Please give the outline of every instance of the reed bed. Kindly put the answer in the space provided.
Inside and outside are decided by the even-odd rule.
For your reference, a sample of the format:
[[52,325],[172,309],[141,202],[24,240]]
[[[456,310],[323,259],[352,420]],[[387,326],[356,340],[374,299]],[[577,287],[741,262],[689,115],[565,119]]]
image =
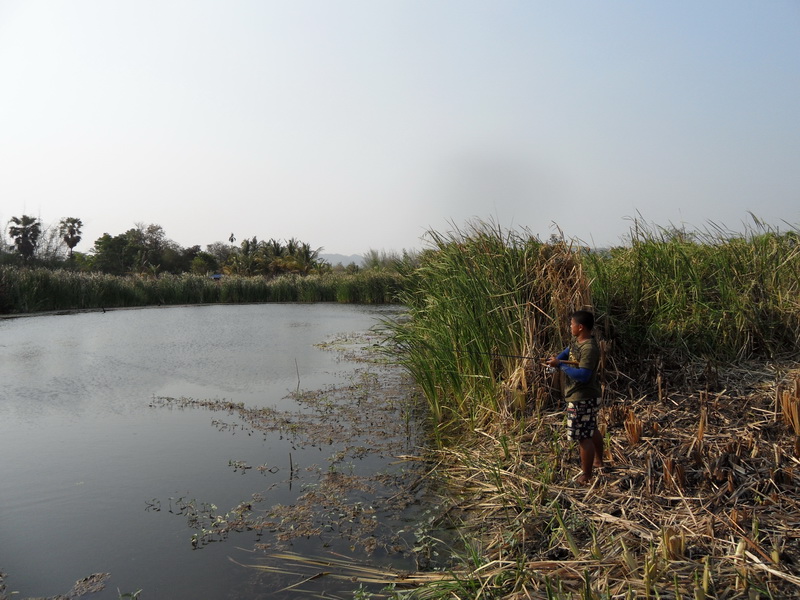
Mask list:
[[428,399],[437,434],[441,437],[464,419],[474,426],[507,410],[521,410],[543,384],[538,362],[545,352],[565,344],[566,321],[570,313],[589,304],[588,280],[583,275],[579,252],[563,241],[556,244],[543,244],[533,237],[502,231],[491,224],[477,223],[462,231],[446,234],[429,233],[435,249],[422,255],[419,266],[407,275],[399,300],[409,308],[408,321],[392,324],[392,339],[400,350],[404,364],[414,376]]
[[608,334],[614,338],[620,354],[642,357],[651,360],[655,357],[677,363],[689,357],[713,357],[720,360],[746,359],[755,356],[775,356],[797,350],[800,337],[800,237],[797,230],[781,233],[756,220],[755,226],[743,234],[733,234],[716,227],[689,236],[637,222],[631,232],[631,243],[607,253],[584,253],[586,271],[593,281],[591,289],[596,309],[607,317]]
[[[798,383],[778,385],[800,348],[800,247],[796,231],[781,235],[757,222],[756,231],[733,237],[716,228],[704,235],[687,236],[635,225],[630,247],[595,253],[560,240],[546,244],[481,223],[448,235],[431,234],[435,249],[423,255],[400,298],[409,308],[410,320],[394,325],[393,338],[428,400],[439,444],[433,455],[452,502],[448,515],[459,514],[467,551],[449,580],[427,584],[419,598],[774,598],[800,595],[800,547],[797,492],[800,444],[794,426]],[[565,347],[569,312],[586,306],[597,314],[605,406],[603,414],[611,470],[595,479],[590,490],[571,483],[578,471],[576,447],[565,447],[559,379],[550,379],[536,361]]]
[[203,276],[187,274],[179,275],[162,274],[157,277],[135,275],[125,276],[39,268],[0,267],[0,312],[13,313],[168,305],[220,303],[295,302],[329,302],[379,304],[395,302],[402,281],[400,275],[385,272],[329,273],[318,275],[283,275],[272,278],[259,277],[225,276],[219,281]]
[[598,317],[597,331],[605,358],[613,363],[628,381],[604,381],[609,386],[635,384],[646,389],[660,370],[702,360],[708,368],[708,379],[720,363],[762,357],[771,359],[796,353],[800,347],[800,241],[796,230],[782,235],[757,221],[757,229],[736,237],[717,229],[690,236],[635,224],[629,246],[596,253],[561,239],[543,243],[529,235],[503,231],[482,221],[448,234],[429,233],[433,248],[421,255],[418,267],[408,272],[398,300],[409,307],[409,321],[393,326],[393,337],[409,370],[423,388],[440,435],[465,423],[472,427],[496,414],[545,400],[547,384],[536,366],[538,359],[562,349],[567,342],[567,320],[573,309],[590,308]]

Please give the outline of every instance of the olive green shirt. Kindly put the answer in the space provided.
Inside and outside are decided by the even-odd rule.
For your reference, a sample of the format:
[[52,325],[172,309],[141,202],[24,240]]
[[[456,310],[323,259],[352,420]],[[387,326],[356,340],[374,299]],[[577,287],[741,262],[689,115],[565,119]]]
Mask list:
[[594,398],[600,398],[602,393],[597,374],[600,358],[600,350],[595,338],[591,337],[581,343],[574,337],[569,347],[569,360],[577,362],[577,368],[588,369],[593,371],[589,381],[584,383],[573,379],[567,374],[565,385],[565,398],[570,402],[577,402]]

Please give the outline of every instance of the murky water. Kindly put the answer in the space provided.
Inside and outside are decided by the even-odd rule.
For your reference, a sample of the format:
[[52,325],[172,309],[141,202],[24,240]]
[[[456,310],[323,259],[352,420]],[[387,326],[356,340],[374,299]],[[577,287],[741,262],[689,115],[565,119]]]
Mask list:
[[[310,489],[321,489],[332,475],[368,477],[379,472],[402,480],[391,454],[415,451],[416,435],[386,432],[386,441],[372,439],[368,424],[350,432],[347,414],[340,414],[337,402],[362,402],[346,397],[360,389],[352,377],[364,377],[371,367],[342,358],[342,353],[316,347],[344,333],[365,332],[392,309],[331,305],[215,306],[137,310],[0,320],[0,571],[7,573],[6,586],[21,597],[65,594],[77,580],[97,571],[112,573],[105,590],[91,598],[117,598],[119,594],[143,589],[140,598],[266,598],[297,579],[256,571],[231,562],[256,563],[273,549],[288,548],[299,553],[321,555],[332,549],[361,558],[367,555],[360,541],[342,534],[341,525],[318,516],[308,517],[310,532],[303,538],[287,534],[288,529],[303,523],[280,524],[280,517],[272,517],[272,528],[205,537],[195,550],[190,540],[208,525],[205,515],[222,515],[258,494],[252,514],[267,521],[271,506],[292,504]],[[242,402],[246,409],[272,407],[277,414],[311,414],[311,420],[263,424],[234,413],[155,402],[161,396]],[[380,509],[386,481],[379,486],[340,494],[375,508],[370,517],[381,522],[375,530],[400,530],[403,523],[415,518],[413,505],[402,514]],[[370,558],[413,568],[399,538],[394,549],[377,545]],[[322,403],[296,401],[296,390],[331,390]],[[412,426],[402,401],[396,399],[396,424],[406,418],[406,429]],[[201,512],[199,523],[187,517],[186,505]],[[317,583],[316,590],[326,590],[327,583]],[[327,428],[340,434],[321,435]]]

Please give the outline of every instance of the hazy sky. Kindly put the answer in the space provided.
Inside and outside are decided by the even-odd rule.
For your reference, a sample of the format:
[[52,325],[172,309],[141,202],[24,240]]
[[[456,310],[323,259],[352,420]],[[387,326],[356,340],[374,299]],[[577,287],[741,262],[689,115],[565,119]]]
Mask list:
[[638,213],[648,222],[702,227],[710,220],[737,230],[751,212],[774,225],[800,224],[800,2],[793,0],[620,1],[322,0],[185,0],[0,0],[0,222],[27,213],[51,225],[70,215],[84,220],[84,239],[76,250],[87,251],[102,233],[120,234],[138,222],[162,224],[168,237],[185,246],[243,237],[296,238],[335,253],[421,248],[425,230],[446,231],[475,217],[549,237],[555,222],[566,234],[600,246],[619,243]]

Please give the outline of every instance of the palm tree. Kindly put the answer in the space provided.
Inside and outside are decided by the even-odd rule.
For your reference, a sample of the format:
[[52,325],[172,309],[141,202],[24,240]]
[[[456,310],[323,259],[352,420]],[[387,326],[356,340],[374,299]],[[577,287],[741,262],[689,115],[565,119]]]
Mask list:
[[286,246],[286,252],[290,257],[294,257],[297,252],[301,244],[296,238],[292,238],[287,241]]
[[81,229],[83,225],[81,219],[72,217],[61,219],[59,226],[59,231],[65,244],[69,247],[69,258],[73,258],[73,249],[81,240]]
[[273,258],[279,258],[284,256],[286,252],[286,248],[279,241],[274,239],[270,239],[266,244],[268,255]]
[[295,258],[298,266],[301,272],[306,274],[310,272],[318,262],[320,252],[322,251],[322,247],[312,250],[310,244],[301,242],[295,254]]
[[285,247],[277,240],[272,237],[269,241],[264,242],[260,254],[260,269],[263,275],[275,275],[285,270],[284,266],[286,251]]
[[10,218],[9,224],[14,223],[8,227],[8,235],[14,240],[14,244],[20,254],[25,260],[29,260],[33,256],[41,231],[41,224],[39,220],[33,217],[24,215],[21,218],[15,217]]

